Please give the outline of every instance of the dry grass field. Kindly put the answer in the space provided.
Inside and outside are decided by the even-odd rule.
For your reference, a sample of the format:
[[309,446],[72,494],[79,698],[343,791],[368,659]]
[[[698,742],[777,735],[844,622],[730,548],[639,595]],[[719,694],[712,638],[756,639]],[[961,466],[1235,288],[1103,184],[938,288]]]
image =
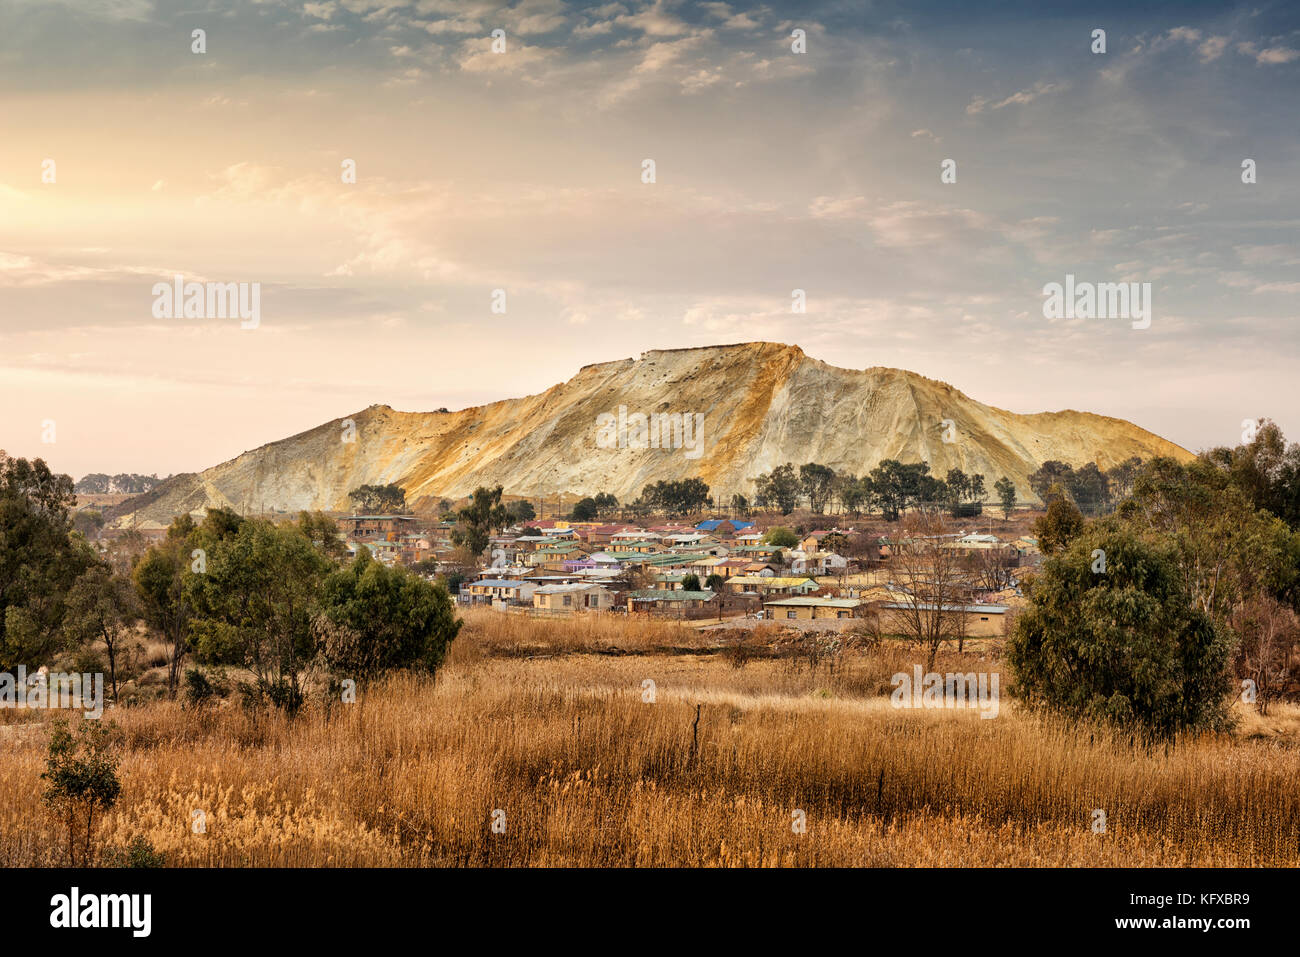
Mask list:
[[[314,707],[294,721],[227,702],[195,710],[163,700],[108,712],[122,732],[121,798],[99,829],[100,848],[122,847],[141,834],[175,866],[896,866],[930,865],[1139,866],[1226,865],[1295,867],[1300,858],[1300,711],[1281,707],[1267,717],[1244,713],[1234,734],[1179,740],[1174,748],[1150,750],[1094,729],[1063,726],[1022,712],[1005,699],[997,719],[982,720],[975,711],[894,710],[888,702],[889,676],[918,660],[906,647],[848,648],[835,660],[814,660],[770,627],[745,639],[746,652],[716,647],[738,640],[666,623],[605,620],[545,621],[472,611],[436,684],[394,677],[351,706]],[[48,713],[3,711],[0,719],[0,867],[61,864],[63,834],[40,800]],[[938,670],[998,670],[997,647],[986,642],[940,660]],[[1106,833],[1093,833],[1093,809],[1106,812]],[[806,815],[806,833],[791,829],[795,809]],[[645,680],[655,682],[654,702],[642,700]],[[202,834],[191,829],[198,810],[207,824]]]

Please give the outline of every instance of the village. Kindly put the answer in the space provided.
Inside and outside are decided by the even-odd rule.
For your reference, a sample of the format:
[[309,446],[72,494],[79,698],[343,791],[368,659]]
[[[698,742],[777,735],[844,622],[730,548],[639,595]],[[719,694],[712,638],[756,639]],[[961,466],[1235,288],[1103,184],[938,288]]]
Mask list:
[[972,637],[1000,637],[1006,634],[1007,613],[1024,602],[1018,580],[1041,559],[1035,538],[1027,535],[1004,540],[991,533],[946,532],[927,543],[967,572],[939,588],[901,572],[890,556],[916,541],[873,534],[856,528],[822,527],[802,534],[781,524],[729,519],[645,525],[557,519],[536,520],[504,529],[489,540],[490,563],[469,568],[451,540],[455,522],[422,523],[414,514],[343,515],[336,520],[349,553],[365,548],[381,563],[402,565],[453,584],[456,603],[537,616],[593,614],[646,615],[702,622],[757,619],[788,621],[801,628],[834,630],[887,610],[903,610],[923,602],[943,601],[945,615],[965,620],[961,632]]

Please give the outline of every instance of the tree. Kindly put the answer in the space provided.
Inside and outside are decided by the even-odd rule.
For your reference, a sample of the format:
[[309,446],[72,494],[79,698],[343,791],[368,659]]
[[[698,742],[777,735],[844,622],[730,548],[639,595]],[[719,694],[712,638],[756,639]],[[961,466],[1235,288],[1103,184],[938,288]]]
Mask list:
[[837,494],[841,503],[846,511],[852,516],[857,517],[868,504],[870,499],[870,492],[868,483],[850,474],[838,474],[837,479]]
[[1294,553],[1295,537],[1282,520],[1254,508],[1247,494],[1222,470],[1203,459],[1186,464],[1159,457],[1148,462],[1136,480],[1130,497],[1121,507],[1118,514],[1126,525],[1148,538],[1166,541],[1175,548],[1176,566],[1194,605],[1225,624],[1232,609],[1253,594],[1294,595],[1298,571]]
[[832,532],[823,537],[821,544],[822,550],[841,555],[845,555],[848,551],[850,547],[850,542],[848,536],[840,532]]
[[1014,483],[1008,478],[1003,476],[993,485],[1004,513],[1004,521],[1009,520],[1010,516],[1016,505],[1016,489]]
[[608,517],[614,514],[617,510],[619,506],[618,498],[610,493],[602,492],[596,495],[594,499],[599,517]]
[[713,573],[708,576],[705,582],[705,587],[710,590],[716,593],[721,593],[725,584],[725,580],[721,574]]
[[305,510],[300,512],[296,527],[299,533],[309,541],[322,555],[333,561],[341,560],[347,553],[347,547],[340,535],[337,523],[330,517],[318,511],[311,514]]
[[360,513],[373,514],[393,514],[405,511],[405,492],[399,485],[390,483],[386,485],[362,485],[348,494],[352,509]]
[[1029,485],[1034,492],[1045,504],[1048,500],[1048,494],[1052,487],[1058,485],[1064,490],[1068,488],[1073,470],[1071,466],[1057,460],[1048,460],[1028,476]]
[[1121,501],[1129,496],[1134,481],[1142,466],[1142,461],[1139,457],[1133,456],[1104,473],[1113,498]]
[[457,514],[460,526],[452,531],[451,537],[453,544],[467,548],[474,556],[480,556],[487,546],[492,535],[501,530],[509,520],[506,508],[501,505],[502,485],[494,488],[478,487],[471,497],[470,504],[459,510]]
[[943,521],[936,514],[919,513],[905,518],[898,540],[891,549],[890,568],[904,595],[893,602],[897,607],[885,609],[884,623],[894,633],[898,634],[925,650],[927,657],[926,671],[932,671],[937,654],[944,642],[957,641],[960,649],[966,635],[966,617],[964,611],[972,585],[969,572],[956,550],[942,547]]
[[832,493],[835,476],[833,469],[817,463],[807,463],[799,467],[799,483],[801,491],[808,498],[811,512],[818,514],[823,513],[828,499]]
[[1255,594],[1234,609],[1228,622],[1238,640],[1234,663],[1237,676],[1251,681],[1260,713],[1266,716],[1272,702],[1282,693],[1295,670],[1295,663],[1300,657],[1300,623],[1295,612],[1271,596]]
[[1013,571],[1017,564],[1018,560],[1005,545],[993,548],[984,548],[975,550],[969,562],[972,580],[987,591],[997,592],[1010,586],[1013,581]]
[[800,486],[793,464],[788,462],[769,473],[761,475],[755,480],[758,506],[765,508],[778,508],[782,514],[790,514],[796,507]]
[[1154,737],[1169,737],[1184,729],[1217,729],[1226,725],[1225,678],[1230,650],[1230,638],[1211,616],[1195,608],[1178,571],[1172,548],[1149,542],[1114,521],[1092,525],[1060,553],[1048,559],[1029,585],[1029,602],[1007,644],[1007,657],[1020,692],[1027,702],[1069,715],[1139,725]]
[[[1053,496],[1052,490],[1046,493],[1051,500],[1044,515],[1035,520],[1032,527],[1034,536],[1038,539],[1039,549],[1046,556],[1062,550],[1084,530],[1085,521],[1079,509],[1063,494],[1058,497]],[[1052,488],[1059,489],[1060,485]]]
[[509,503],[506,507],[509,524],[515,525],[522,524],[533,520],[537,517],[535,507],[526,499],[522,499]]
[[192,561],[186,540],[178,537],[150,547],[133,569],[132,578],[142,616],[147,625],[159,634],[168,646],[168,695],[174,699],[177,691],[180,669],[189,650],[190,628],[193,611],[185,580],[190,571]]
[[463,622],[456,618],[446,590],[396,567],[390,568],[370,558],[367,550],[361,550],[352,565],[331,573],[323,584],[319,613],[312,624],[324,663],[335,675],[365,683],[392,669],[411,669],[435,676]]
[[72,644],[83,644],[93,640],[102,640],[105,644],[110,673],[110,683],[113,699],[117,701],[116,662],[120,640],[139,615],[134,591],[129,580],[114,573],[107,563],[96,563],[86,570],[78,579],[69,592],[64,627]]
[[738,492],[732,495],[731,502],[731,506],[736,515],[742,517],[749,515],[750,505],[746,496]]
[[879,504],[887,521],[897,521],[903,512],[917,505],[942,499],[943,485],[931,475],[928,463],[904,464],[896,460],[888,459],[883,461],[869,474],[868,481],[872,496]]
[[799,544],[799,539],[795,532],[788,527],[776,526],[767,531],[764,537],[764,543],[784,548],[793,548]]
[[[117,775],[118,761],[113,745],[115,726],[84,720],[79,722],[75,734],[69,730],[67,722],[60,717],[53,722],[47,751],[46,770],[40,775],[44,782],[43,802],[62,818],[67,832],[69,865],[88,866],[92,860],[91,848],[97,811],[107,811],[115,805],[122,789]],[[81,857],[78,863],[77,850],[80,842]]]
[[700,510],[710,503],[708,485],[697,477],[678,481],[659,481],[644,487],[638,503],[644,511],[673,513],[679,515],[684,515]]
[[1094,462],[1090,462],[1073,471],[1066,478],[1069,494],[1084,514],[1097,515],[1104,511],[1111,503],[1111,494],[1108,480]]
[[101,511],[94,509],[86,509],[76,513],[73,517],[73,529],[89,540],[97,538],[106,521]]
[[311,620],[320,583],[334,565],[295,525],[277,526],[265,520],[247,520],[236,534],[209,543],[203,573],[186,576],[187,596],[196,614],[191,626],[194,648],[202,660],[242,665],[255,674],[258,688],[292,716],[304,701],[299,674],[314,654]]
[[81,574],[97,560],[92,550],[80,537],[72,538],[70,511],[75,502],[70,476],[53,473],[43,460],[12,459],[0,453],[0,671],[13,671],[19,663],[34,666],[46,663],[58,647],[68,591]]
[[[199,528],[209,541],[225,539],[238,533],[246,519],[229,507],[218,507],[208,510]],[[188,538],[196,529],[188,514],[184,514],[174,519],[169,531],[169,538]]]
[[598,507],[593,497],[586,497],[578,501],[574,506],[569,518],[574,521],[587,522],[594,520],[598,514]]
[[699,576],[689,573],[683,576],[682,589],[686,591],[701,591]]
[[970,517],[982,514],[982,505],[985,494],[984,475],[977,473],[968,475],[959,469],[950,469],[943,483],[944,497],[949,507],[950,514],[954,517]]

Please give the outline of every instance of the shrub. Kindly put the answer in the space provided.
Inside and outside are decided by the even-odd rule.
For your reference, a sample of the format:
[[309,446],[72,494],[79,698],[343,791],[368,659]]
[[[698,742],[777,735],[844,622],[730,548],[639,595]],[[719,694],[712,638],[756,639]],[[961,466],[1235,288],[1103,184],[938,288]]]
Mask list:
[[109,866],[120,868],[160,868],[166,865],[165,855],[154,848],[151,842],[142,835],[138,835],[124,848],[114,848],[106,855]]
[[216,695],[215,689],[205,673],[198,668],[190,668],[185,672],[184,679],[185,686],[184,695],[186,702],[192,706],[200,707],[210,702]]
[[45,771],[40,777],[46,782],[42,799],[62,820],[66,828],[69,864],[85,866],[91,862],[96,812],[112,809],[122,789],[117,775],[118,759],[112,745],[116,725],[106,726],[96,721],[82,720],[73,733],[64,719],[57,719],[52,726]]

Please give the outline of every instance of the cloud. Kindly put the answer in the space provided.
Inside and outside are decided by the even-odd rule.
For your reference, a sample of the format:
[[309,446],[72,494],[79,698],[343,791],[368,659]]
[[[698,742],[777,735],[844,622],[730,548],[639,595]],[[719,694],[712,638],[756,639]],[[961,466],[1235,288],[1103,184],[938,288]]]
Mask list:
[[1273,65],[1284,64],[1300,58],[1300,51],[1285,47],[1275,46],[1262,49],[1255,42],[1243,41],[1236,44],[1236,49],[1240,54],[1253,57],[1258,65]]
[[987,109],[997,110],[1013,105],[1025,105],[1043,96],[1062,91],[1067,88],[1064,84],[1039,81],[1029,88],[1015,93],[997,102],[991,102],[989,98],[976,96],[966,108],[966,113],[972,115],[980,113]]

